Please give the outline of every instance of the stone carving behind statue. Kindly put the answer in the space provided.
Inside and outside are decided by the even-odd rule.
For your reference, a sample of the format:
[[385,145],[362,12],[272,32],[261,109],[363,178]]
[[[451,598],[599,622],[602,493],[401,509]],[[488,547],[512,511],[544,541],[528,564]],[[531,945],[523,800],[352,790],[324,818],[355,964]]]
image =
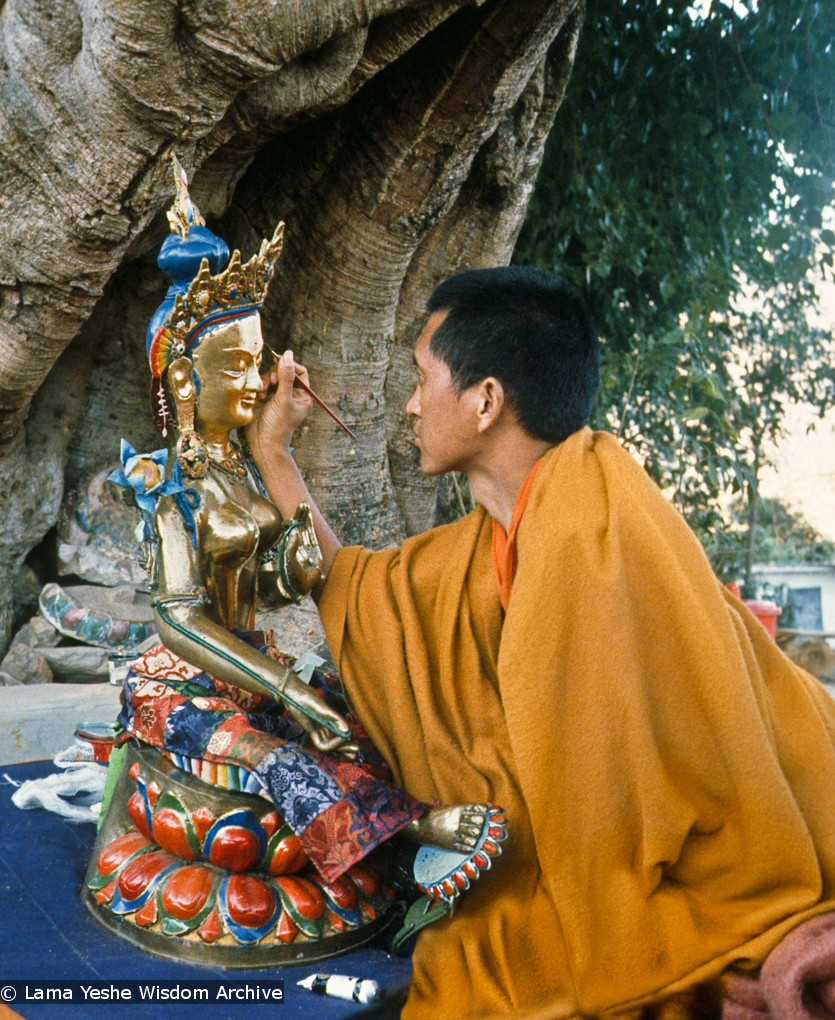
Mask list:
[[431,810],[389,782],[386,764],[347,718],[337,679],[278,651],[272,631],[253,631],[256,598],[274,606],[300,602],[321,578],[321,558],[308,506],[301,503],[293,520],[285,522],[264,491],[256,470],[235,437],[252,420],[262,388],[260,309],[282,247],[283,223],[246,264],[207,228],[189,197],[185,174],[175,159],[176,202],[168,217],[172,230],[158,258],[173,284],[147,331],[153,415],[163,435],[177,444],[142,455],[123,439],[121,468],[110,477],[134,499],[142,518],[136,534],[152,584],[154,616],[162,644],[141,656],[129,669],[111,774],[116,780],[83,886],[89,911],[112,931],[151,952],[200,963],[238,967],[307,961],[345,951],[373,937],[390,918],[394,898],[373,852],[398,832],[441,847],[441,871],[423,866],[433,898],[449,901],[499,853],[505,825],[499,809],[482,804]]

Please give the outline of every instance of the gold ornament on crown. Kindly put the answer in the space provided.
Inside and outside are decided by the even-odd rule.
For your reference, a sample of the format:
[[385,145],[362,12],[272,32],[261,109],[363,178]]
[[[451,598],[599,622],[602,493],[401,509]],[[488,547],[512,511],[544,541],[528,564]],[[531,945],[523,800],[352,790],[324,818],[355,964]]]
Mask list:
[[188,179],[184,169],[175,155],[172,155],[172,160],[176,191],[176,197],[173,206],[167,213],[167,217],[171,231],[179,234],[181,238],[185,239],[189,228],[196,225],[205,226],[205,221],[198,209],[191,200],[188,188]]

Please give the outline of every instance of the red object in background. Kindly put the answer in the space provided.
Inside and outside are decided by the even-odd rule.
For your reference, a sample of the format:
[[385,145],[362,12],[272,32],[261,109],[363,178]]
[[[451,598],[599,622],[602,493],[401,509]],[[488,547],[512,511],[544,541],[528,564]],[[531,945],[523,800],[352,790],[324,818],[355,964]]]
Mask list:
[[[760,600],[740,599],[748,607],[755,616],[763,625],[772,638],[776,638],[777,620],[783,609],[772,601]],[[734,581],[725,586],[735,597],[741,598],[740,587]]]
[[92,749],[92,760],[96,762],[105,763],[109,761],[114,741],[114,730],[112,724],[98,723],[79,723],[75,732],[76,743],[83,747]]
[[777,619],[783,609],[775,603],[770,601],[747,600],[743,600],[743,604],[747,606],[763,625],[772,638],[776,638]]

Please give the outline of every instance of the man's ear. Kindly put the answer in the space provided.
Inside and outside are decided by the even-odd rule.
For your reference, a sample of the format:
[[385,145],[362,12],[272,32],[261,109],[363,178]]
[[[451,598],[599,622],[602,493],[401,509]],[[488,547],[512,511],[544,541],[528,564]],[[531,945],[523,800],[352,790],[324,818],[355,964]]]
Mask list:
[[487,377],[478,385],[476,406],[477,420],[477,428],[479,432],[484,432],[498,420],[505,405],[505,395],[502,383],[496,377]]

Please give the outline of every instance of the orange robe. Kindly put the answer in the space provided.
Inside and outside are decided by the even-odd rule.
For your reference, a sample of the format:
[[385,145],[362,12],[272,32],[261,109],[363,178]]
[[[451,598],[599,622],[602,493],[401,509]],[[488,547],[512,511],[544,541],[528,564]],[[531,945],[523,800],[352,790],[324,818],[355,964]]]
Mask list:
[[784,657],[759,623],[718,583],[696,538],[633,459],[608,435],[583,430],[544,455],[517,533],[518,563],[505,617],[493,573],[490,518],[480,508],[461,521],[410,539],[399,549],[376,553],[354,547],[339,552],[319,605],[330,645],[355,710],[407,792],[425,802],[494,801],[506,808],[511,832],[502,855],[465,895],[453,920],[430,926],[419,938],[405,1020],[496,1017],[558,1020],[651,1001],[717,974],[730,964],[754,966],[798,923],[835,905],[835,704],[819,683]]

